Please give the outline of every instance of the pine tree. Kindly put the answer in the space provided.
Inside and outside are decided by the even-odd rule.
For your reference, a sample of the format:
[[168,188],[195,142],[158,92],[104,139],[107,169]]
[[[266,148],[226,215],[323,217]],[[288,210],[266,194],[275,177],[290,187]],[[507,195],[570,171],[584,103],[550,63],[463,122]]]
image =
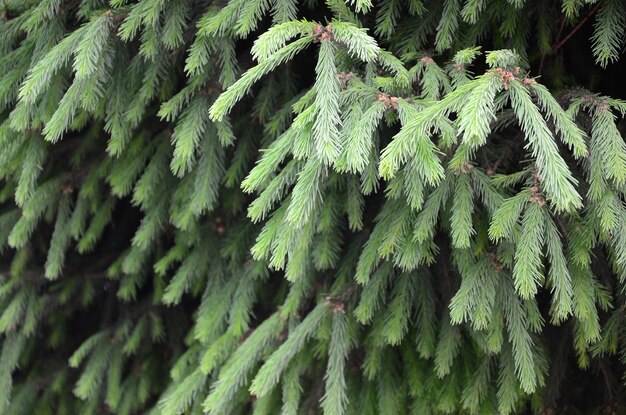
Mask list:
[[624,63],[626,4],[623,0],[306,0],[2,0],[0,11],[0,414],[251,414],[258,415],[626,413],[626,168]]

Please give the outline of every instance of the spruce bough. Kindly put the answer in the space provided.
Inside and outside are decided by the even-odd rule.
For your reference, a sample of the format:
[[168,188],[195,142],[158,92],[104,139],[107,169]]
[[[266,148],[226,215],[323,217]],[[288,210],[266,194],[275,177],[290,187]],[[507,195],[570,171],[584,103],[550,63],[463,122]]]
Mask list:
[[624,388],[626,345],[624,278],[626,271],[626,146],[623,138],[626,93],[617,76],[625,70],[626,4],[621,0],[381,0],[322,1],[266,0],[4,0],[0,11],[0,414],[187,414],[436,414],[619,413],[626,411]]

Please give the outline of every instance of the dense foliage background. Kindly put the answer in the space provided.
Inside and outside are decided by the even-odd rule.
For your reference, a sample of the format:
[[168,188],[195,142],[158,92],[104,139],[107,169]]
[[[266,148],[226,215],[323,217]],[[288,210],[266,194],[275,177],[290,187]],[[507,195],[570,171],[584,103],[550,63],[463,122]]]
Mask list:
[[309,0],[4,0],[0,1],[0,268],[0,414],[184,414],[356,414],[625,413],[626,145],[623,138],[626,101],[624,46],[626,4],[619,0]]

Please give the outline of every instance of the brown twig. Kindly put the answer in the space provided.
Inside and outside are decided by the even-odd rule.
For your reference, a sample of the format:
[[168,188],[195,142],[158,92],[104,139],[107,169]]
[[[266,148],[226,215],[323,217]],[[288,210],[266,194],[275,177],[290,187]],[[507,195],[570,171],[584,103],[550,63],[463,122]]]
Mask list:
[[553,53],[555,53],[575,34],[598,10],[601,3],[599,2],[593,7],[567,35],[553,48]]
[[[562,17],[560,23],[559,30],[557,34],[556,39],[560,38],[565,26],[566,21],[565,17]],[[547,54],[545,53],[544,52],[541,56],[540,64],[539,65],[538,72],[540,75],[542,74],[545,60]],[[553,50],[554,48],[550,49]]]
[[[589,11],[570,32],[555,45],[554,45],[551,50],[547,55],[546,53],[542,54],[541,59],[539,64],[538,73],[542,75],[545,60],[546,56],[554,54],[579,30],[597,11],[601,3],[598,3],[591,9]],[[560,27],[558,33],[556,37],[558,40],[560,38],[566,23],[566,19],[563,17],[561,20]]]
[[561,20],[559,30],[556,37],[558,39],[560,38],[563,31],[565,27],[566,21],[565,17],[562,17]]
[[599,368],[603,378],[608,395],[609,400],[612,405],[614,401],[614,397],[612,385],[614,384],[612,377],[609,371],[606,366],[605,360],[600,358],[599,363]]

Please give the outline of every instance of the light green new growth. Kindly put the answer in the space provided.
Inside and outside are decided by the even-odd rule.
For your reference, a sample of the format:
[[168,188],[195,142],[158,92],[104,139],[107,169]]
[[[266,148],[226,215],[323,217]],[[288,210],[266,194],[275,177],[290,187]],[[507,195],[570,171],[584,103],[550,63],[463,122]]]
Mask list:
[[0,414],[182,414],[325,415],[494,414],[624,411],[623,365],[626,361],[626,204],[625,100],[602,95],[618,84],[626,38],[626,3],[621,0],[381,0],[224,0],[220,2],[188,0],[3,0],[0,11]]

